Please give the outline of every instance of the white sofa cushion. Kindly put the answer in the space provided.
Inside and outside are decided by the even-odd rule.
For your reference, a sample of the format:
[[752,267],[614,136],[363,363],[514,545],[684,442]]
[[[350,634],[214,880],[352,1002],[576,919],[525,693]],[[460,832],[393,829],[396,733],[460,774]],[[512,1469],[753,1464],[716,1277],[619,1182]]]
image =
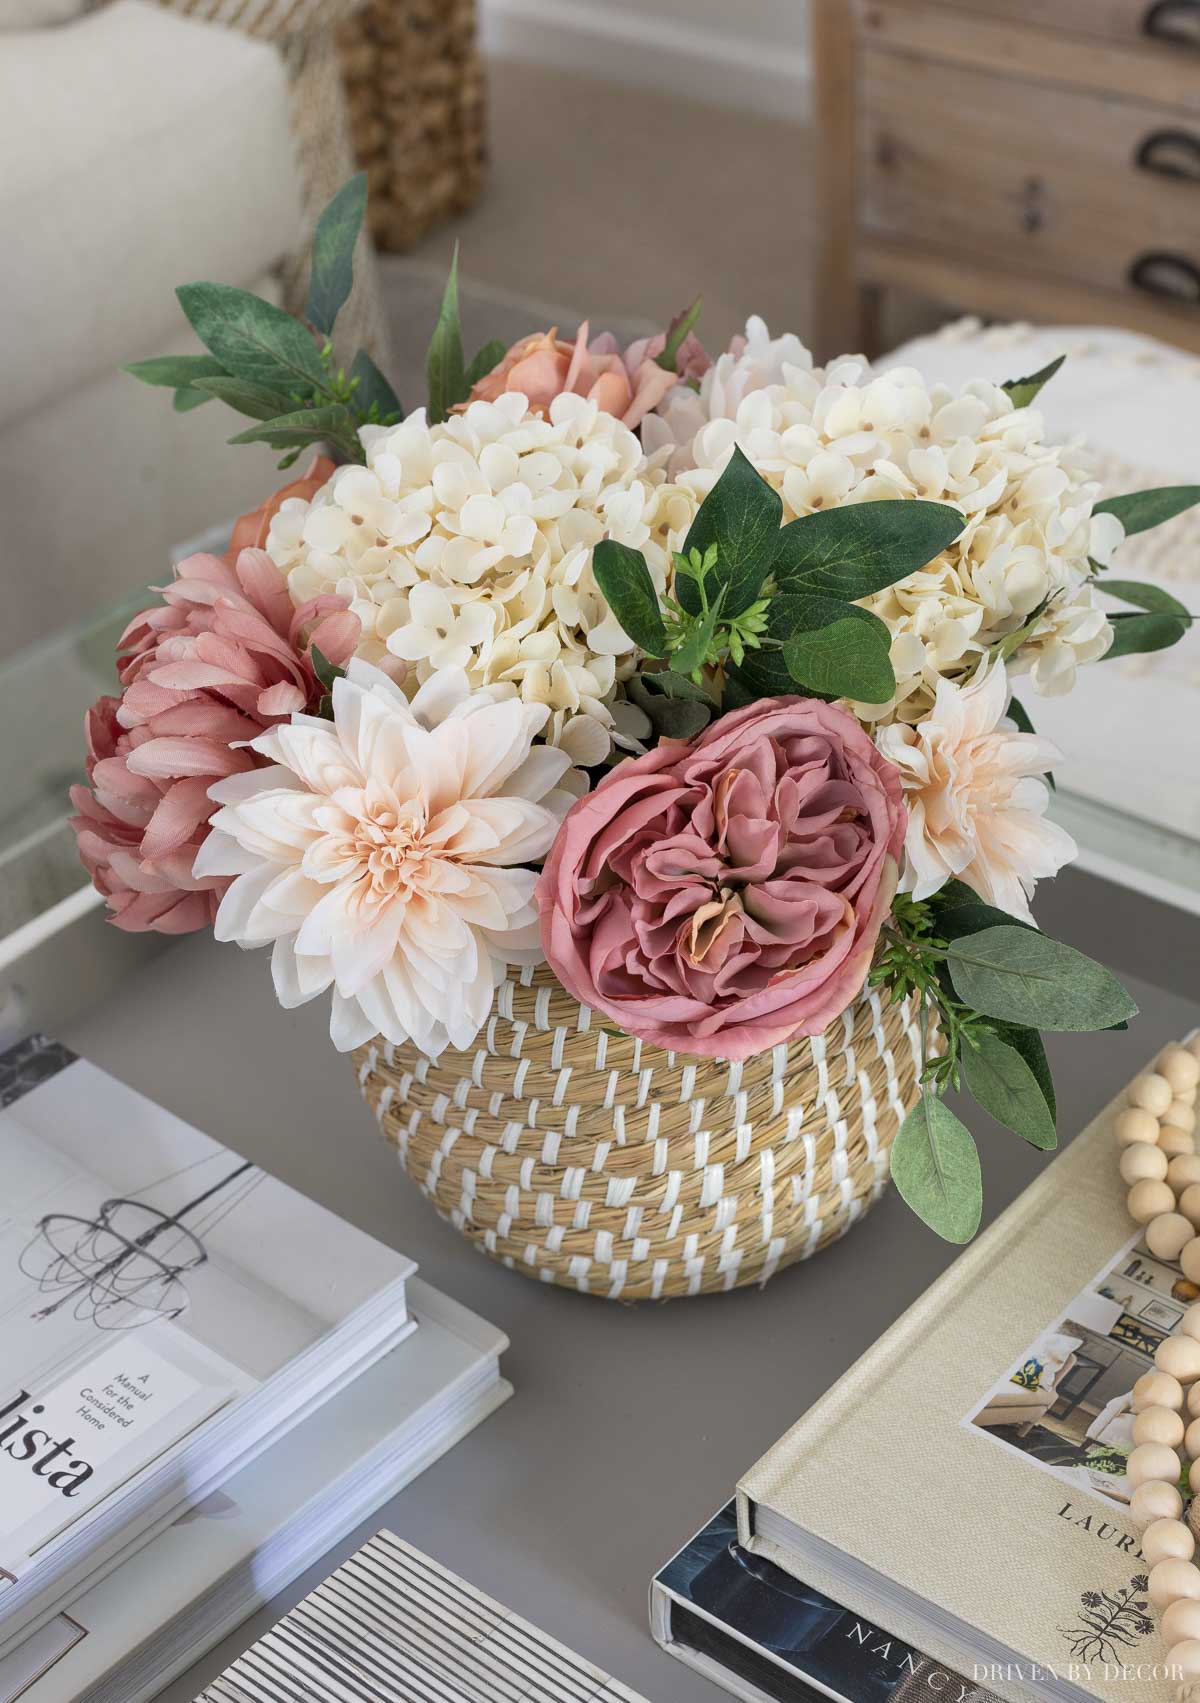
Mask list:
[[273,48],[218,26],[190,21],[141,0],[119,0],[63,28],[5,35],[0,62],[0,226],[7,234],[0,284],[0,325],[4,325],[5,370],[0,392],[0,426],[62,399],[66,392],[133,358],[154,353],[178,333],[181,317],[173,287],[202,277],[248,285],[294,244],[300,219],[284,69]]
[[59,24],[79,16],[87,9],[90,0],[0,0],[0,31],[30,30]]

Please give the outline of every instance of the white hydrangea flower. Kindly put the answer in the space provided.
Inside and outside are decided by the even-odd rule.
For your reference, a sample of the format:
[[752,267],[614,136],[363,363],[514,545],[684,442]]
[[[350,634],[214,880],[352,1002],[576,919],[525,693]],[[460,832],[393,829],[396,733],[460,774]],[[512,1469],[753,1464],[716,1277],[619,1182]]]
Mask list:
[[705,373],[698,392],[678,386],[644,428],[644,440],[678,483],[703,500],[738,446],[783,498],[785,521],[845,503],[916,498],[945,502],[962,510],[967,522],[960,539],[926,568],[865,602],[891,629],[898,692],[890,704],[854,706],[866,722],[919,722],[932,708],[940,679],[968,676],[994,644],[1025,627],[1041,608],[1036,625],[1008,662],[1012,672],[1031,671],[1035,689],[1053,694],[1071,689],[1077,665],[1103,655],[1111,641],[1109,622],[1091,601],[1089,558],[1105,563],[1123,534],[1117,521],[1091,512],[1099,493],[1077,446],[1046,443],[1042,417],[1034,408],[1017,409],[1002,388],[984,381],[956,395],[945,386],[929,386],[914,368],[875,372],[862,358],[842,358],[821,371],[795,338],[771,339],[762,320],[748,322],[746,339]]
[[530,412],[525,397],[516,393],[474,403],[442,424],[429,426],[423,409],[394,427],[363,427],[361,434],[367,465],[341,467],[309,503],[296,498],[281,506],[266,542],[296,602],[336,589],[363,623],[362,655],[373,662],[391,656],[407,663],[409,691],[445,667],[464,668],[472,687],[487,686],[550,710],[544,735],[582,764],[604,761],[615,734],[612,708],[620,683],[632,671],[638,655],[599,591],[592,570],[593,545],[608,537],[642,550],[660,593],[670,585],[671,552],[682,543],[699,502],[692,490],[672,485],[647,458],[636,435],[581,396],[559,395],[544,418]]

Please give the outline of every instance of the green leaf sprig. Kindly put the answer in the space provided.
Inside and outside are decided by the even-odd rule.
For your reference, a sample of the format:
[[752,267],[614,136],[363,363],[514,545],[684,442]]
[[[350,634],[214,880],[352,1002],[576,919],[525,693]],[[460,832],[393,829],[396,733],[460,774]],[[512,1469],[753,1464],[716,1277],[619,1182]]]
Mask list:
[[325,445],[344,462],[364,460],[357,430],[364,424],[392,424],[404,417],[402,407],[392,387],[365,350],[358,351],[347,371],[335,358],[331,333],[353,287],[353,255],[364,220],[367,198],[367,176],[360,172],[341,188],[322,213],[314,234],[305,322],[247,290],[220,283],[198,282],[181,286],[177,294],[184,313],[208,353],[156,358],[132,363],[124,369],[147,384],[173,389],[175,410],[184,411],[218,399],[256,423],[228,440],[234,444],[262,442],[285,452],[279,467],[288,468],[306,446]]
[[652,685],[660,662],[710,695],[714,708],[730,709],[763,697],[796,693],[881,706],[896,692],[887,625],[856,602],[920,569],[948,546],[963,528],[963,514],[945,505],[917,501],[868,503],[825,511],[782,525],[782,500],[737,448],[697,513],[681,550],[674,557],[674,594],[660,601],[644,557],[632,548],[607,540],[594,547],[593,567],[599,588],[629,637],[654,664],[641,671],[642,687],[626,689],[660,730],[698,721],[698,710],[664,709],[670,696]]
[[963,1086],[987,1113],[1035,1147],[1046,1151],[1056,1145],[1056,1105],[1052,1079],[1040,1031],[1080,1032],[1121,1027],[1136,1013],[1136,1004],[1108,969],[982,900],[960,883],[952,880],[927,902],[897,895],[870,977],[871,985],[888,989],[890,1000],[913,999],[920,1010],[923,1096],[903,1123],[892,1152],[893,1175],[904,1199],[939,1235],[956,1242],[971,1238],[983,1204],[971,1134],[940,1097]]

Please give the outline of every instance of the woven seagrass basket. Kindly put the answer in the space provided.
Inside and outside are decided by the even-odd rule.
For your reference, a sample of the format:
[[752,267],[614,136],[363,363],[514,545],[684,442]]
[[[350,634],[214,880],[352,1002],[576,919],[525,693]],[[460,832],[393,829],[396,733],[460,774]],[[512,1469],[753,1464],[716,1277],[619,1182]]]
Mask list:
[[370,1042],[353,1054],[361,1089],[406,1170],[446,1219],[491,1257],[544,1281],[621,1300],[692,1295],[765,1281],[782,1266],[810,1256],[849,1229],[887,1186],[891,1143],[915,1094],[920,1041],[908,1010],[865,993],[821,1037],[789,1043],[741,1063],[683,1057],[619,1034],[571,997],[544,966],[500,985],[493,1014],[472,1053],[446,1051],[435,1064],[409,1046]]

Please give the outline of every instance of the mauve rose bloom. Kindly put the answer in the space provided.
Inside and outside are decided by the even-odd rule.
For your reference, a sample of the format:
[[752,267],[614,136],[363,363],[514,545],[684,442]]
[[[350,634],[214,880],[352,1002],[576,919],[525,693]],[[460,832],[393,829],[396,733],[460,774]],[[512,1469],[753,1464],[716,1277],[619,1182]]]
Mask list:
[[589,343],[589,325],[583,322],[573,343],[558,338],[555,330],[521,339],[506,352],[499,364],[474,385],[468,401],[494,401],[507,391],[525,394],[533,411],[546,416],[553,398],[564,393],[581,394],[632,429],[667,396],[682,376],[699,376],[711,363],[699,342],[691,333],[680,348],[680,374],[667,372],[654,359],[665,348],[666,334],[638,340],[623,354],[611,333],[603,333]]
[[571,809],[556,837],[537,890],[544,952],[552,969],[571,994],[630,1033],[674,1051],[740,1060],[801,1035],[819,1035],[860,994],[896,885],[906,823],[899,775],[848,712],[812,699],[790,697],[758,702],[722,718],[690,742],[662,744],[644,757],[623,763]]
[[353,654],[361,625],[340,597],[327,595],[294,609],[280,570],[261,549],[242,549],[234,562],[200,554],[181,561],[159,604],[135,616],[118,643],[122,697],[102,696],[86,717],[88,785],[71,788],[77,846],[88,873],[109,904],[110,920],[125,930],[183,933],[211,924],[229,877],[195,878],[192,864],[217,806],[208,799],[208,787],[219,778],[262,765],[265,760],[241,746],[293,712],[314,707],[324,691],[313,674],[310,647],[314,642],[330,660],[341,664]]

